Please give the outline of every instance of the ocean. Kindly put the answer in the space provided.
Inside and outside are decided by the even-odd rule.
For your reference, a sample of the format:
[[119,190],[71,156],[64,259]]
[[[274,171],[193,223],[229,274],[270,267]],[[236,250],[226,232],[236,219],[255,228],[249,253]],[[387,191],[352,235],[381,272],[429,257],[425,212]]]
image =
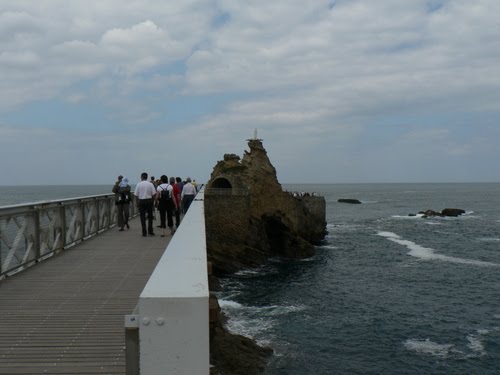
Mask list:
[[25,204],[43,201],[54,200],[59,200],[67,198],[72,198],[103,194],[112,194],[111,190],[113,187],[114,183],[107,185],[58,185],[48,186],[44,185],[0,186],[0,207],[10,205]]
[[[312,258],[299,261],[273,260],[258,269],[246,270],[222,280],[224,291],[219,296],[231,330],[252,337],[262,344],[271,346],[275,351],[265,375],[403,374],[500,374],[500,184],[339,184],[335,185],[283,185],[287,190],[317,192],[325,196],[327,205],[327,228],[329,233]],[[423,218],[408,215],[427,209],[441,210],[448,207],[465,209],[466,214],[456,218]],[[359,205],[337,203],[338,198],[355,198],[363,202]]]
[[[225,290],[218,295],[222,307],[227,316],[230,330],[253,338],[263,345],[270,345],[275,351],[265,375],[403,374],[500,374],[500,183],[479,184],[331,184],[283,185],[285,190],[315,192],[325,196],[328,234],[312,258],[301,260],[272,259],[262,267],[246,270],[220,280]],[[0,206],[44,200],[109,193],[112,186],[0,187]],[[465,209],[466,213],[458,218],[424,218],[410,215],[429,208],[438,211],[448,207]],[[363,202],[358,205],[337,203],[339,198],[355,198]]]

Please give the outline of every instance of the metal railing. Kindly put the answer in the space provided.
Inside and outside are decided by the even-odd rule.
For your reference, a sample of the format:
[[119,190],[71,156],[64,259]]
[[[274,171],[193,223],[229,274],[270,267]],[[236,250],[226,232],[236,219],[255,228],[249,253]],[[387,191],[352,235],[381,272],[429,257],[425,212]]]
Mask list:
[[[60,251],[76,245],[80,242],[112,227],[116,224],[116,209],[114,193],[82,197],[53,201],[46,201],[20,205],[0,207],[0,279],[24,269]],[[130,217],[138,215],[133,201],[130,205]]]

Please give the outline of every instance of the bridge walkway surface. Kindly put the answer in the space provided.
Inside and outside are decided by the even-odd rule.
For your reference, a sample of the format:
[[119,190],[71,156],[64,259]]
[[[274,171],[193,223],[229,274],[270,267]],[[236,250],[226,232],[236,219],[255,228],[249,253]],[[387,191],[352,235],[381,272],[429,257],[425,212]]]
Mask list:
[[0,281],[0,374],[126,374],[125,351],[124,316],[133,312],[142,291],[172,236],[159,237],[159,227],[155,237],[142,237],[139,218],[130,221],[131,230],[121,232],[115,227],[58,254],[26,270]]

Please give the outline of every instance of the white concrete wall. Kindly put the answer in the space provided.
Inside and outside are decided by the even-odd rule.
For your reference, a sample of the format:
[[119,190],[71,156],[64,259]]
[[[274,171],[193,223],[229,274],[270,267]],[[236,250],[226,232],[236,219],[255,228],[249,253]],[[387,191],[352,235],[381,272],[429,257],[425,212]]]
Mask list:
[[140,375],[157,375],[161,374],[176,375],[209,375],[209,297],[206,252],[205,223],[204,217],[203,192],[200,192],[191,205],[179,228],[171,240],[166,250],[150,278],[140,297],[138,307],[140,354]]

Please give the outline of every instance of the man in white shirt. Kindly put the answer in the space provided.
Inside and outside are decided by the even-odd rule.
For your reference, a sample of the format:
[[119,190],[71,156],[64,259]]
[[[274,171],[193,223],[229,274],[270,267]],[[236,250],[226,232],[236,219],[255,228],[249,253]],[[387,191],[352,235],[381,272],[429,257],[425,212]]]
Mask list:
[[[134,194],[137,198],[136,200],[140,215],[140,219],[142,228],[142,236],[146,237],[147,235],[154,236],[155,234],[153,230],[153,201],[156,195],[156,190],[153,184],[147,181],[148,175],[145,171],[141,175],[141,182],[137,184],[135,189]],[[148,224],[146,229],[146,215],[147,213]]]
[[195,187],[191,182],[191,178],[187,176],[186,182],[187,183],[183,185],[182,194],[181,192],[182,202],[182,206],[183,212],[185,215],[187,211],[197,192]]

